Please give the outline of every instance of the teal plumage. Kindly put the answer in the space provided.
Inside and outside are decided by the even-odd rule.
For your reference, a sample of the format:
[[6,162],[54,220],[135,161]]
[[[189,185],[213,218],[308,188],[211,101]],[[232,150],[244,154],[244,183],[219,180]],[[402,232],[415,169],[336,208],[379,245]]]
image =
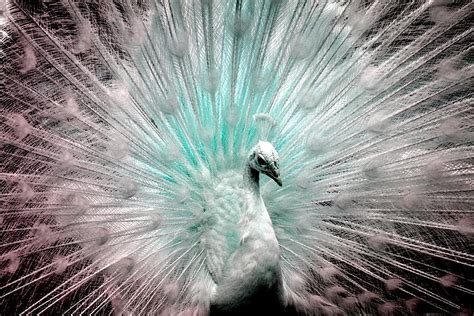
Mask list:
[[[11,0],[0,10],[2,67],[0,151],[1,210],[0,297],[8,301],[20,292],[29,297],[28,302],[11,302],[15,311],[34,314],[42,312],[101,314],[111,308],[115,314],[208,314],[212,308],[228,312],[250,303],[262,289],[281,307],[309,314],[365,313],[376,314],[468,311],[467,298],[474,293],[468,276],[474,262],[471,247],[473,230],[472,205],[472,27],[468,21],[474,5],[470,2],[430,1],[216,1],[91,1],[57,0],[35,5]],[[56,282],[51,290],[28,290],[46,279]]]

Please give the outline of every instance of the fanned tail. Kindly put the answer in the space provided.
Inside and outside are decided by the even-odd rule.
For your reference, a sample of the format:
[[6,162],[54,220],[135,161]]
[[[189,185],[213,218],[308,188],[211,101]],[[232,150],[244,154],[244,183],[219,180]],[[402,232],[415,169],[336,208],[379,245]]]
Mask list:
[[[0,299],[9,299],[21,293],[36,300],[14,303],[19,312],[35,314],[46,311],[93,314],[111,310],[126,314],[206,314],[215,283],[207,270],[203,237],[213,219],[204,211],[213,200],[209,193],[222,171],[240,170],[246,154],[259,139],[268,139],[280,153],[283,188],[262,179],[262,190],[280,245],[286,301],[306,313],[335,313],[357,309],[363,312],[388,314],[402,308],[415,310],[417,304],[431,310],[451,312],[461,309],[464,297],[474,294],[468,277],[474,258],[468,250],[473,233],[472,202],[472,27],[468,22],[474,6],[471,2],[447,4],[442,1],[366,2],[300,1],[105,1],[97,3],[66,0],[35,6],[12,0],[0,13],[2,73],[0,143],[0,239]],[[53,282],[44,292],[35,291],[34,285]],[[75,295],[81,296],[69,304],[63,303]]]

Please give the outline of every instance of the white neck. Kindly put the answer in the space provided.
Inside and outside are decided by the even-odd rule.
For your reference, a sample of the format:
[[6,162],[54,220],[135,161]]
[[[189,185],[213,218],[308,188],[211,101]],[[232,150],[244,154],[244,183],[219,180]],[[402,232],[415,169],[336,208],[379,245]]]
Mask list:
[[245,164],[243,177],[244,183],[244,184],[256,197],[260,197],[259,182],[259,172],[251,167],[249,161]]

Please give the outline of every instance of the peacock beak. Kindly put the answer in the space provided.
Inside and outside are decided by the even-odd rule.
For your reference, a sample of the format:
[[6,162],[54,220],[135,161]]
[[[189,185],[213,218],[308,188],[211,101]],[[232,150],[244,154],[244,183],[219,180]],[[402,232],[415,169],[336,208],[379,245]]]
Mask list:
[[280,178],[280,174],[278,169],[273,169],[275,170],[270,170],[266,172],[266,175],[270,177],[272,179],[281,187],[282,187],[282,180]]

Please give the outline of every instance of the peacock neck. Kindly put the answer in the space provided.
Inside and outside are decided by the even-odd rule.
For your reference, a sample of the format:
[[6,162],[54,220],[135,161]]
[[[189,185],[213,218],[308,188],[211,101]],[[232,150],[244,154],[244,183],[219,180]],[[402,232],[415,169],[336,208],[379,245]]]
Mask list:
[[259,172],[250,166],[249,162],[247,162],[244,169],[244,173],[243,177],[244,179],[244,184],[255,196],[256,197],[260,197],[259,182]]

